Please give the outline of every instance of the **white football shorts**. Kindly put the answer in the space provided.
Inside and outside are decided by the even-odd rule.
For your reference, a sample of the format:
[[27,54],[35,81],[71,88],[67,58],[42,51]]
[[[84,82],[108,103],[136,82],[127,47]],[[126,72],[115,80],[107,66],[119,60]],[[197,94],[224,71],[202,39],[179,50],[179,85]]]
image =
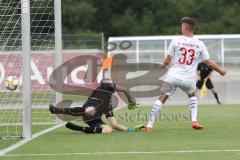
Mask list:
[[182,80],[178,79],[169,75],[168,74],[164,80],[166,82],[171,85],[173,86],[170,88],[169,89],[169,85],[164,85],[163,83],[162,92],[163,93],[170,96],[171,95],[176,91],[177,87],[178,87],[183,91],[188,94],[190,94],[196,91],[196,81],[197,80],[193,79],[188,80],[190,79]]

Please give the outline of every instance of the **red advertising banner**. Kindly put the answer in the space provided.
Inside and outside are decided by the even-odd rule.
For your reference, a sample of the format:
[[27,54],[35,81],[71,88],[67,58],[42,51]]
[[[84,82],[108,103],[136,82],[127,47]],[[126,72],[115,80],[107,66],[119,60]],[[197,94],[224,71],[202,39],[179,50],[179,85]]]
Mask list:
[[[52,53],[39,51],[32,53],[31,60],[31,69],[32,91],[46,91],[51,90],[49,83],[49,78],[55,67],[55,55]],[[66,76],[64,83],[74,85],[81,85],[86,83],[85,81],[87,73],[91,71],[92,77],[96,77],[96,75],[100,76],[99,71],[101,68],[101,62],[104,57],[103,53],[99,52],[87,52],[75,51],[73,52],[69,51],[62,54],[63,63],[76,57],[81,56],[84,58],[84,55],[92,55],[97,57],[97,61],[92,61],[92,65],[93,66],[89,67],[86,62],[86,65],[82,65],[78,67]],[[19,80],[19,85],[18,89],[21,89],[22,83],[22,63],[21,54],[0,54],[0,91],[3,92],[7,91],[4,84],[6,78],[10,76],[16,76]],[[92,80],[92,84],[96,83],[96,79]],[[86,57],[86,61],[88,60]],[[88,69],[91,68],[91,70]]]

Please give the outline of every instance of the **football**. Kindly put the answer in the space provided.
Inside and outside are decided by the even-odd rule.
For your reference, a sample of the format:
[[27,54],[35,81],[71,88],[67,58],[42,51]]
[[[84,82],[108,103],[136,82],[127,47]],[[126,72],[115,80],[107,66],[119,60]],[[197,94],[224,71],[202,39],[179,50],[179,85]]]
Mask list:
[[18,79],[14,76],[11,76],[7,77],[5,82],[5,86],[8,90],[13,91],[17,89],[19,83]]

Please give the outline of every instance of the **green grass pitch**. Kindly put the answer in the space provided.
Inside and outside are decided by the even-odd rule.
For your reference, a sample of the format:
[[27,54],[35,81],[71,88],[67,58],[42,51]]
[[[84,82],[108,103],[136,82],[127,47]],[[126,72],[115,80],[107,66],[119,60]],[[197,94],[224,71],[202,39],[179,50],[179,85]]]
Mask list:
[[[109,160],[121,160],[125,159],[146,160],[166,160],[184,160],[188,159],[201,160],[219,160],[228,159],[235,160],[240,159],[240,127],[239,123],[240,117],[240,106],[237,105],[205,106],[200,105],[198,118],[200,123],[206,127],[202,130],[195,130],[191,128],[188,113],[188,108],[185,106],[175,106],[163,108],[162,115],[156,123],[151,133],[139,132],[126,133],[115,131],[111,134],[88,135],[72,131],[62,127],[31,141],[30,142],[0,158],[4,160],[40,160],[44,159],[53,160],[63,160],[67,159],[71,160],[86,159],[96,160],[100,159]],[[121,109],[115,112],[115,114],[119,122],[129,127],[132,127],[138,124],[146,124],[146,116],[150,113],[151,107],[142,107],[135,111],[129,111],[125,109]],[[0,148],[6,147],[6,141],[10,142],[11,140],[0,140]]]

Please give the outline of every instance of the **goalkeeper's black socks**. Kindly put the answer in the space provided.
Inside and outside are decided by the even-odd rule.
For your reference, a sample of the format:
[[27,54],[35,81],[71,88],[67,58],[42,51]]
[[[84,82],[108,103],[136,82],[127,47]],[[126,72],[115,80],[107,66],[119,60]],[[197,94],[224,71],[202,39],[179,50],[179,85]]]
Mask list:
[[83,131],[83,127],[81,126],[76,125],[70,122],[67,122],[66,127],[72,130],[79,131]]
[[50,104],[49,107],[49,111],[53,114],[61,114],[63,112],[58,108],[53,105],[54,104]]
[[84,115],[85,111],[85,108],[81,107],[75,107],[73,108],[66,108],[64,109],[68,109],[67,112],[68,113],[71,115],[76,116],[80,116]]
[[102,133],[102,128],[98,127],[93,127],[95,128],[91,127],[83,127],[84,130],[82,132],[91,134],[92,133]]
[[50,103],[49,109],[52,114],[64,114],[76,116],[80,116],[84,115],[85,111],[85,108],[81,107],[69,108],[58,108],[51,104]]
[[214,95],[216,99],[218,104],[221,104],[220,100],[219,102],[218,94],[216,93],[214,93]]
[[76,125],[70,122],[67,122],[66,127],[72,130],[79,131],[90,134],[93,133],[102,133],[102,128],[98,127],[85,127]]

